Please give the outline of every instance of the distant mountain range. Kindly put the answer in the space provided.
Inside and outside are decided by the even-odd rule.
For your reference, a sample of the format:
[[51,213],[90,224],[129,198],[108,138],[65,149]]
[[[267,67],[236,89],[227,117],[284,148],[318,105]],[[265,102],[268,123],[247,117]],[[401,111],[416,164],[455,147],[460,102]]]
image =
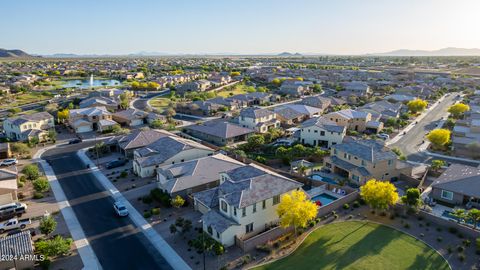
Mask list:
[[33,56],[21,50],[13,49],[14,50],[9,50],[0,48],[0,58],[20,58],[33,57]]
[[467,49],[463,48],[447,47],[449,48],[445,48],[437,50],[414,50],[402,49],[389,52],[381,53],[369,54],[367,55],[384,56],[480,56],[480,49],[476,48]]

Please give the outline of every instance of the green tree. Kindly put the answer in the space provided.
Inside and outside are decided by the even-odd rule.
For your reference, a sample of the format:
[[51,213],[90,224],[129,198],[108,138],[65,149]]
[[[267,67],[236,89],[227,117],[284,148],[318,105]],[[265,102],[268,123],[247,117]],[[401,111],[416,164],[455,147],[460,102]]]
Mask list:
[[466,213],[464,209],[457,209],[459,208],[455,209],[454,210],[451,214],[452,216],[456,218],[458,223],[463,222],[464,222],[466,217]]
[[466,218],[471,221],[472,221],[473,224],[473,228],[476,229],[477,225],[480,220],[480,210],[474,208],[470,210],[469,210],[466,216]]
[[157,120],[152,121],[150,125],[151,128],[158,129],[164,128],[165,122],[159,119],[155,119]]
[[28,165],[27,165],[23,168],[22,173],[28,178],[26,179],[32,180],[36,180],[40,175],[40,173],[37,165],[35,164],[30,164]]
[[35,250],[39,253],[44,255],[47,257],[53,257],[62,255],[66,255],[70,250],[73,240],[70,238],[63,238],[62,236],[58,235],[53,238],[54,239],[45,240],[41,240],[35,243]]
[[442,167],[446,165],[446,162],[443,160],[432,160],[431,168],[436,172],[442,168]]
[[54,218],[50,215],[49,216],[43,217],[40,221],[40,223],[39,228],[41,233],[47,235],[47,236],[54,232],[57,226],[57,223]]
[[47,135],[49,139],[50,140],[54,143],[56,142],[57,138],[57,134],[55,130],[56,129],[51,129],[48,131],[48,135]]
[[35,191],[40,192],[45,192],[49,190],[49,184],[48,180],[43,177],[41,177],[33,181],[33,186],[35,190]]
[[265,140],[263,136],[261,135],[254,135],[250,137],[249,137],[247,141],[247,147],[252,150],[254,149],[258,149],[260,147],[264,144],[265,144]]
[[420,190],[417,188],[410,188],[406,190],[406,195],[402,196],[401,199],[403,203],[412,208],[417,209],[419,205],[420,207],[421,202],[420,195]]

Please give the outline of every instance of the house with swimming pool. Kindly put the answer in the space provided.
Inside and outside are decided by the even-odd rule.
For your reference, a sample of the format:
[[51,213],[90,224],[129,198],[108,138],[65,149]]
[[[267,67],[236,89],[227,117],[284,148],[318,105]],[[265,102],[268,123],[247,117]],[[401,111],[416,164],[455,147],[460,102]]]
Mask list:
[[363,185],[367,181],[373,178],[387,181],[399,179],[401,174],[412,175],[412,171],[413,167],[407,163],[399,160],[396,154],[390,149],[384,146],[383,142],[375,140],[351,140],[340,144],[332,145],[330,156],[324,159],[324,166],[330,169],[333,173],[350,180],[357,185]]

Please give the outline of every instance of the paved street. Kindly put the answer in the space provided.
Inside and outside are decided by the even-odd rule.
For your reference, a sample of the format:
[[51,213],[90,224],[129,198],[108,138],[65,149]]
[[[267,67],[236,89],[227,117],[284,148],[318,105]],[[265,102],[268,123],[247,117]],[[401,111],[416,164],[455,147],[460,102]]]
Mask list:
[[137,228],[129,218],[119,218],[115,216],[112,207],[113,200],[91,172],[85,169],[80,159],[76,154],[77,150],[94,144],[94,141],[70,146],[62,146],[48,151],[42,156],[52,167],[62,188],[78,219],[103,269],[172,269],[164,259]]
[[457,96],[455,93],[448,96],[431,111],[426,114],[424,118],[420,121],[410,130],[396,142],[389,146],[392,148],[398,147],[407,158],[410,161],[422,163],[429,163],[433,159],[442,159],[451,163],[461,163],[467,165],[478,166],[478,164],[465,161],[460,161],[448,158],[431,157],[424,152],[419,150],[420,147],[425,139],[426,134],[437,127],[440,121],[448,115],[447,109],[456,102]]

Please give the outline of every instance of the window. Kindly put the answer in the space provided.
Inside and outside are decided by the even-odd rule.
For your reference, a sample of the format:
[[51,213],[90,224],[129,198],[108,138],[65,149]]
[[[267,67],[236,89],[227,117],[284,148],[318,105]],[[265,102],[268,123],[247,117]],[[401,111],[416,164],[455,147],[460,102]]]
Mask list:
[[220,236],[219,232],[216,232],[217,237],[219,240]]
[[347,154],[345,152],[344,154],[344,158],[347,158]]
[[442,190],[441,197],[441,198],[449,200],[453,200],[453,192],[448,191],[444,190]]
[[[337,153],[337,150],[335,148],[334,150],[334,155],[338,154]],[[332,144],[333,144],[333,143],[332,142]]]
[[221,201],[221,208],[223,212],[227,212],[227,203],[225,201]]
[[266,200],[263,200],[262,204],[262,208],[265,209],[266,207]]
[[356,175],[352,175],[352,178],[353,180],[358,182],[359,181],[359,177]]
[[255,213],[257,209],[256,208],[256,204],[257,203],[253,204],[253,213]]
[[314,130],[314,133],[318,133],[318,130]]
[[253,223],[251,223],[246,225],[245,224],[246,232],[247,233],[249,233],[253,231]]
[[388,164],[390,167],[393,163],[393,160],[388,160]]
[[366,166],[366,162],[363,160],[362,159],[361,164],[362,166]]
[[242,217],[245,217],[246,215],[246,208],[242,208]]
[[277,195],[273,197],[273,205],[275,205],[279,203],[280,201],[280,195]]
[[233,211],[234,216],[237,216],[237,208],[235,207],[234,206]]
[[321,136],[325,136],[325,131],[321,131],[320,134]]

